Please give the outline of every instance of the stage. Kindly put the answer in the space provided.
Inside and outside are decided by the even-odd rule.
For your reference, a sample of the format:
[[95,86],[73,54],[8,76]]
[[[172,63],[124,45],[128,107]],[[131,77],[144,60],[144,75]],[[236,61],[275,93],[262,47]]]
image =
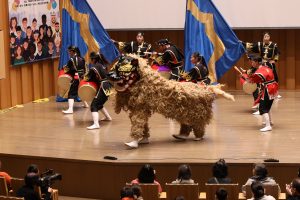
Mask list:
[[[251,105],[253,101],[252,96],[246,95],[241,91],[233,91],[236,101],[232,102],[222,98],[217,98],[213,106],[214,116],[211,124],[207,126],[205,136],[202,141],[193,141],[192,133],[190,139],[184,142],[175,140],[171,135],[179,132],[179,125],[175,122],[157,114],[153,115],[150,120],[150,144],[141,145],[138,149],[128,149],[123,143],[129,140],[130,124],[128,113],[122,112],[118,115],[113,112],[113,97],[105,106],[111,114],[113,121],[100,123],[101,128],[97,130],[89,130],[85,128],[93,123],[89,108],[83,108],[80,103],[75,103],[75,111],[73,115],[64,115],[61,110],[67,108],[67,103],[55,103],[53,96],[49,102],[25,104],[23,108],[17,108],[0,115],[0,158],[3,163],[3,168],[10,172],[13,176],[23,176],[29,163],[35,162],[40,165],[41,170],[50,167],[62,173],[64,177],[64,183],[57,183],[61,193],[65,195],[109,199],[115,198],[118,194],[111,194],[119,190],[123,182],[129,181],[134,178],[143,163],[152,163],[158,170],[158,175],[161,179],[162,183],[171,181],[169,175],[176,176],[177,166],[182,163],[190,163],[193,168],[201,170],[193,173],[200,176],[194,180],[202,181],[209,177],[211,164],[220,158],[225,158],[231,167],[230,171],[234,180],[242,182],[251,174],[251,163],[260,162],[268,158],[277,158],[281,163],[270,164],[272,175],[282,173],[279,168],[292,169],[288,173],[296,175],[297,165],[300,161],[300,144],[300,126],[298,114],[300,110],[300,91],[280,91],[281,99],[274,101],[272,111],[274,124],[272,132],[261,133],[259,130],[262,126],[261,116],[252,115]],[[84,177],[82,181],[89,181],[86,176],[92,174],[93,178],[101,179],[105,176],[114,176],[112,183],[117,187],[106,191],[91,191],[79,191],[77,184],[66,178],[75,176],[79,174]],[[107,160],[103,156],[111,156],[116,157],[117,161]],[[279,180],[281,185],[292,177],[286,177]],[[240,176],[233,173],[249,173]],[[96,188],[104,184],[100,181]]]

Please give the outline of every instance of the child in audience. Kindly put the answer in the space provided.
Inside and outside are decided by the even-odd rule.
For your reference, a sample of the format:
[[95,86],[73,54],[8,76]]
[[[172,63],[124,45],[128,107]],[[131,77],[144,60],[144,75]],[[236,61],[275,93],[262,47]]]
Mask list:
[[229,184],[231,183],[231,179],[227,177],[228,175],[228,167],[224,159],[219,159],[213,166],[212,171],[213,175],[214,176],[210,178],[207,183],[212,184]]
[[275,198],[274,197],[269,195],[265,195],[265,193],[264,188],[262,183],[258,181],[254,181],[256,182],[252,182],[251,187],[251,189],[253,196],[251,199],[248,200],[275,200]]
[[185,164],[184,165],[180,165],[178,171],[178,175],[176,180],[171,183],[175,184],[194,184],[194,180],[192,179],[191,178],[191,169],[189,165]]
[[228,193],[227,192],[224,188],[219,188],[216,192],[216,200],[227,200]]
[[155,175],[155,171],[150,164],[145,164],[141,169],[138,175],[138,178],[135,179],[131,181],[131,184],[149,183],[153,183],[158,185],[158,188],[160,194],[162,191],[162,189],[160,183],[155,180],[156,179]]
[[134,200],[134,194],[132,189],[130,188],[132,187],[125,186],[127,187],[123,187],[120,192],[120,199],[123,200]]
[[134,200],[143,200],[142,193],[140,186],[136,185],[133,185],[131,188],[133,192]]

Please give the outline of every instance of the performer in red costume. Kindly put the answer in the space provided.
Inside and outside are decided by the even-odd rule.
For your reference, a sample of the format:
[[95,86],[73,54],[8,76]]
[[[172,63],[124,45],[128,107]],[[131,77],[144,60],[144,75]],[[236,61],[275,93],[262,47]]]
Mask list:
[[274,100],[278,94],[278,82],[275,81],[273,70],[268,67],[264,65],[261,65],[262,59],[259,57],[254,57],[250,60],[252,60],[252,66],[259,68],[247,79],[248,82],[253,83],[257,83],[261,84],[261,89],[258,100],[259,102],[259,112],[263,117],[263,121],[264,119],[263,125],[265,122],[265,127],[259,130],[262,132],[271,131],[272,129],[272,125],[271,127],[272,121],[270,111]]

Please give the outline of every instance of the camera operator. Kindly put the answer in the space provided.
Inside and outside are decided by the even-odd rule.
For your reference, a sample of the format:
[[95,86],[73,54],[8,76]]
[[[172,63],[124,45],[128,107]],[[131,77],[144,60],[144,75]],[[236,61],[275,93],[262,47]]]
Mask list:
[[45,200],[51,200],[52,193],[53,191],[51,187],[47,185],[41,184],[40,181],[41,183],[40,179],[41,181],[39,170],[37,166],[38,165],[32,164],[28,167],[27,172],[27,174],[36,174],[38,178],[37,182],[36,183],[37,186],[40,186],[42,195],[44,199]]
[[39,193],[35,191],[35,186],[36,188],[39,177],[37,174],[33,173],[27,173],[24,179],[25,181],[25,185],[20,188],[17,192],[17,197],[24,197],[25,200],[41,200]]

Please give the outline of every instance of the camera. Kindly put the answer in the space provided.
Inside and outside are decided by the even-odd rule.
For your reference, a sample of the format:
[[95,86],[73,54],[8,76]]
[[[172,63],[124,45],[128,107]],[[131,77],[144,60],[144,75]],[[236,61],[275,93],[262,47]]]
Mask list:
[[55,173],[53,169],[49,169],[45,171],[46,172],[41,173],[41,176],[38,181],[38,187],[39,185],[42,189],[43,188],[49,187],[54,184],[55,181],[60,180],[58,181],[62,180],[62,175],[58,173]]

